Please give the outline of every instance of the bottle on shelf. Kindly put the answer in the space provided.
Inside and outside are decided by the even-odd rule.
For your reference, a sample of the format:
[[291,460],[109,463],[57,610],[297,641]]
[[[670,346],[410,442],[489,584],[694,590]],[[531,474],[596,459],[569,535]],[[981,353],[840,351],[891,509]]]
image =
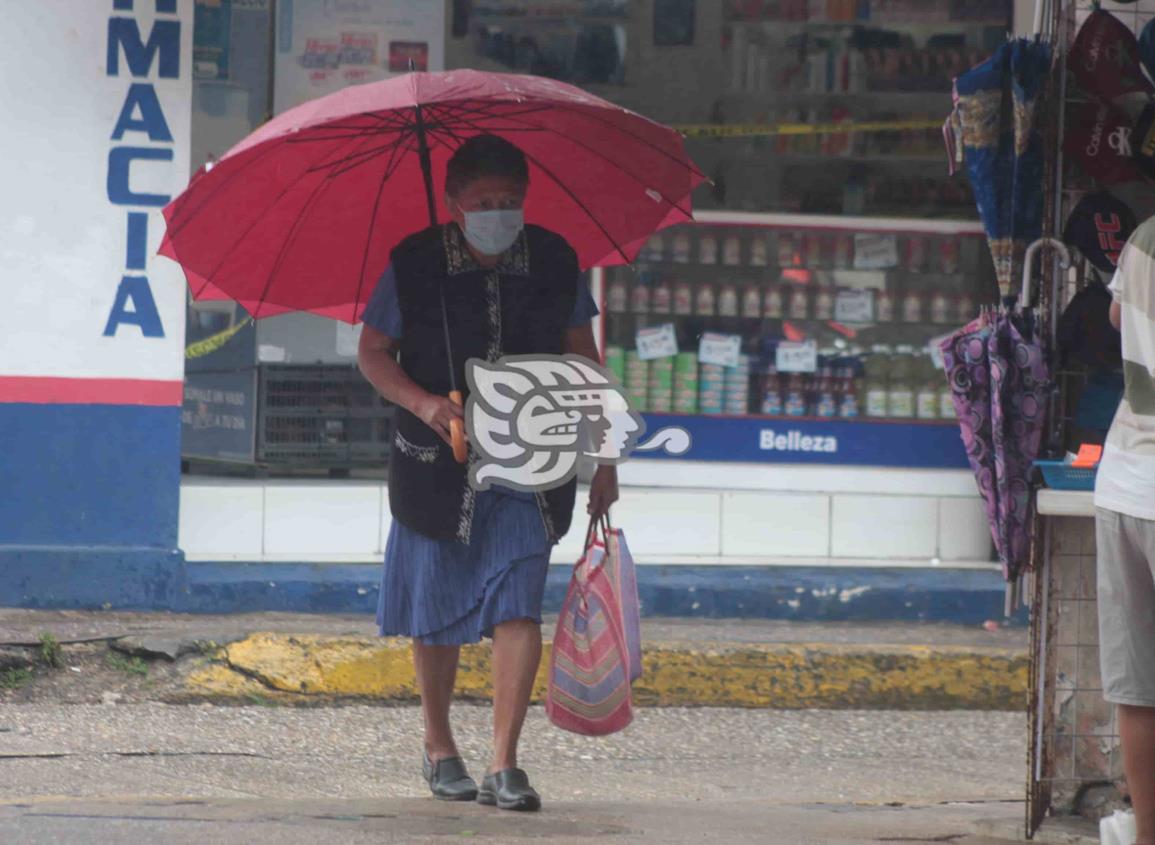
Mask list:
[[910,419],[915,417],[915,379],[913,371],[913,349],[908,346],[898,346],[890,363],[887,405],[889,417],[897,419]]
[[919,420],[934,420],[940,418],[939,397],[940,384],[938,374],[929,355],[919,355],[916,360],[916,370],[919,374],[919,384],[916,396],[916,415]]
[[651,292],[650,312],[654,314],[665,315],[672,313],[672,288],[668,279],[662,278],[657,281]]
[[930,321],[937,325],[941,325],[951,323],[957,308],[953,299],[946,290],[945,291],[940,283],[931,299],[930,308]]
[[710,283],[701,283],[697,289],[695,299],[695,314],[699,316],[715,316],[717,309],[717,304],[714,285]]
[[772,416],[781,416],[784,412],[784,402],[781,378],[774,363],[767,366],[763,381],[761,414]]
[[957,299],[958,314],[957,315],[957,322],[961,325],[965,325],[971,322],[977,316],[977,311],[974,299],[969,292],[965,291]]
[[818,374],[815,383],[814,416],[828,419],[838,416],[839,406],[837,388],[832,368],[828,365],[822,367]]
[[886,346],[876,345],[872,349],[865,362],[865,408],[866,416],[872,418],[884,418],[888,416],[889,410],[889,350]]
[[631,310],[636,314],[648,314],[650,311],[651,299],[650,280],[647,274],[639,274],[635,282],[632,293],[631,302]]
[[629,307],[629,291],[628,286],[624,278],[615,274],[607,289],[607,308],[612,313],[623,313],[627,311]]
[[814,319],[828,321],[834,318],[835,295],[833,289],[827,286],[823,286],[818,289],[814,298]]
[[907,270],[912,273],[921,273],[926,269],[928,253],[926,237],[919,235],[911,235],[905,239],[905,265]]
[[777,233],[777,263],[779,267],[785,268],[797,266],[801,263],[796,234],[781,229]]
[[699,249],[698,255],[700,264],[707,265],[713,265],[718,263],[718,243],[716,235],[712,231],[707,231],[700,236],[698,245]]
[[948,275],[956,274],[959,270],[960,262],[960,246],[957,239],[948,236],[939,240],[939,268],[942,273]]
[[677,315],[691,315],[693,312],[693,289],[689,282],[685,281],[679,281],[674,285],[673,292],[673,313]]
[[675,233],[673,237],[672,250],[672,259],[674,263],[683,264],[690,263],[691,253],[691,243],[689,233],[683,230]]
[[765,267],[769,265],[769,251],[766,234],[760,231],[752,240],[750,244],[750,256],[749,265],[752,267]]
[[957,419],[957,412],[954,403],[953,392],[949,383],[942,372],[938,372],[939,386],[939,418],[945,420]]
[[805,417],[809,411],[809,406],[807,386],[803,375],[799,373],[791,373],[787,380],[784,402],[784,415],[792,417]]
[[852,235],[848,233],[843,233],[838,235],[835,242],[834,265],[836,269],[850,269],[853,265],[854,243],[854,239]]
[[735,317],[739,316],[739,300],[737,288],[733,283],[725,283],[720,286],[717,302],[717,312],[719,316],[728,317]]
[[888,287],[878,291],[875,300],[875,318],[878,323],[893,323],[895,320],[895,297]]
[[907,323],[918,324],[923,322],[923,296],[914,280],[910,279],[907,284],[906,292],[903,301],[903,321]]
[[770,319],[781,319],[784,315],[784,305],[782,287],[776,284],[772,284],[766,288],[763,298],[763,309],[762,313],[763,317]]
[[799,320],[805,320],[809,318],[810,314],[810,293],[808,289],[801,285],[793,285],[790,291],[788,314],[790,319]]
[[847,419],[854,419],[860,416],[861,410],[858,396],[859,392],[854,366],[849,364],[841,370],[839,382],[838,395],[839,409],[838,416]]
[[743,317],[750,318],[761,318],[762,314],[762,293],[758,284],[754,282],[749,282],[744,285],[742,292],[742,296],[741,313]]
[[738,235],[732,234],[727,236],[723,242],[723,248],[722,263],[727,266],[740,266],[742,262],[742,258],[741,241]]

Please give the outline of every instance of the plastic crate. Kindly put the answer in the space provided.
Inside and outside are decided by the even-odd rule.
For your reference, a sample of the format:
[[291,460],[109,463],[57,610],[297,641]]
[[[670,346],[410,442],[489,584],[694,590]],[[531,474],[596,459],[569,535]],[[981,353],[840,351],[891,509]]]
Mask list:
[[1094,491],[1097,468],[1090,468],[1074,467],[1062,461],[1054,460],[1039,460],[1033,465],[1039,468],[1048,487],[1052,489],[1074,491]]

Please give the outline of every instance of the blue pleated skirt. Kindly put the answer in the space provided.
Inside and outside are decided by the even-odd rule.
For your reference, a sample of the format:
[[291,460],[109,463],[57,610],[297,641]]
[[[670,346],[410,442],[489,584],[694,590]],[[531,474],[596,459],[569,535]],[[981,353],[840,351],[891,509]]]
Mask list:
[[395,520],[392,525],[385,552],[377,619],[380,636],[406,636],[430,645],[459,645],[478,642],[484,637],[491,637],[495,626],[510,620],[528,618],[539,624],[551,549],[536,501],[528,496],[494,490],[477,493],[470,544],[431,539]]

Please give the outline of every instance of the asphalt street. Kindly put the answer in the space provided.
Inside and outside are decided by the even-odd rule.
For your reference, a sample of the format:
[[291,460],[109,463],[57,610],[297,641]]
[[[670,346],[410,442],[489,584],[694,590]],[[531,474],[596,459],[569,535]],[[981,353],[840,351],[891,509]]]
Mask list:
[[[1021,817],[1027,728],[1023,716],[1008,713],[862,712],[689,709],[642,709],[624,733],[596,740],[557,731],[536,708],[527,724],[521,761],[546,801],[542,814],[524,817],[474,805],[445,804],[428,799],[419,775],[421,713],[414,707],[358,706],[318,708],[183,706],[156,704],[62,705],[0,705],[0,842],[29,843],[279,843],[426,843],[467,839],[490,842],[515,841],[657,843],[756,843],[994,842],[974,834],[980,820]],[[488,747],[488,708],[462,704],[454,709],[460,749],[476,775],[483,770]]]

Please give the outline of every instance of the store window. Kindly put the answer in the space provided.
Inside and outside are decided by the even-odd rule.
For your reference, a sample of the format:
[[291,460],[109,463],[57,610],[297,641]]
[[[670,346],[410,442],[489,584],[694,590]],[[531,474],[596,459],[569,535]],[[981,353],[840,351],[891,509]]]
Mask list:
[[[951,110],[951,80],[989,54],[1011,29],[1011,0],[547,0],[480,0],[453,3],[447,66],[541,74],[580,85],[601,96],[686,131],[690,153],[712,180],[695,198],[696,208],[837,215],[973,219],[976,208],[964,177],[948,175],[940,124]],[[838,123],[874,124],[870,131],[835,131]]]
[[[805,434],[831,434],[820,422],[909,424],[886,427],[873,452],[856,456],[854,463],[885,465],[921,465],[909,451],[909,439],[927,436],[927,427],[938,427],[949,436],[935,440],[948,446],[928,459],[961,463],[953,402],[932,342],[974,318],[980,303],[994,302],[997,292],[986,241],[978,227],[965,224],[814,218],[716,213],[699,223],[670,229],[650,241],[635,268],[616,268],[605,271],[605,332],[607,364],[623,382],[635,406],[652,414],[680,414],[690,429],[703,417],[773,417],[813,424]],[[763,445],[760,460],[782,460],[784,456]],[[714,458],[727,459],[725,448]]]

